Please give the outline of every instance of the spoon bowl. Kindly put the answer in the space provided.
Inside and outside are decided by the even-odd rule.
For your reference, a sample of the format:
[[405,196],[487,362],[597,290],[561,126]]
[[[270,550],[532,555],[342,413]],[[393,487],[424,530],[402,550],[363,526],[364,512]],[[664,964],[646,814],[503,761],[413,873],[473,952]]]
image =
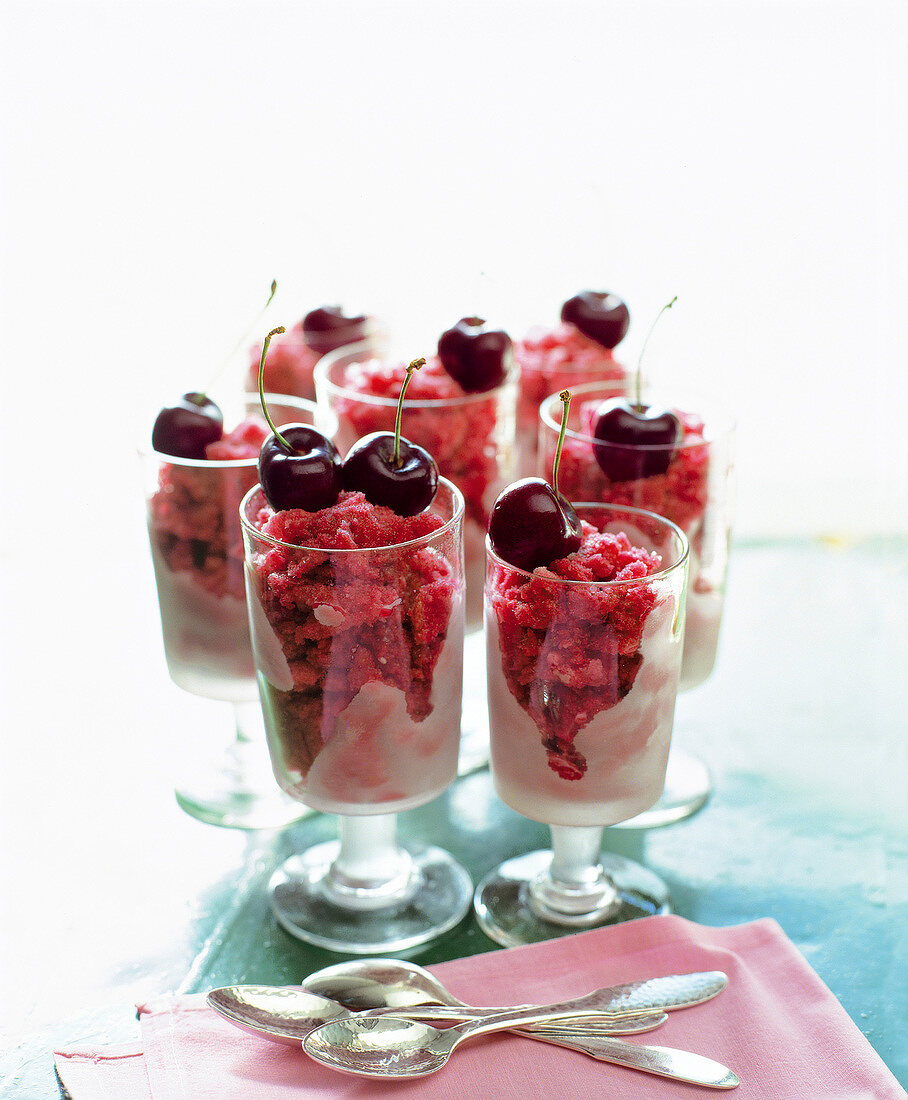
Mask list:
[[439,1030],[427,1024],[398,1017],[387,1016],[342,1020],[323,1025],[311,1033],[303,1043],[303,1048],[310,1057],[333,1069],[362,1076],[396,1077],[409,1078],[425,1076],[435,1072],[443,1067],[461,1038],[457,1025],[445,1030]]
[[417,964],[400,960],[377,958],[364,960],[353,960],[330,966],[310,975],[303,981],[303,988],[309,992],[333,999],[356,1011],[386,1007],[401,1008],[429,1004],[468,1007],[446,989],[432,973]]
[[332,1020],[349,1017],[349,1011],[338,1002],[296,988],[249,985],[235,985],[212,990],[207,997],[208,1004],[220,1014],[240,1029],[281,1044],[296,1046],[313,1030]]

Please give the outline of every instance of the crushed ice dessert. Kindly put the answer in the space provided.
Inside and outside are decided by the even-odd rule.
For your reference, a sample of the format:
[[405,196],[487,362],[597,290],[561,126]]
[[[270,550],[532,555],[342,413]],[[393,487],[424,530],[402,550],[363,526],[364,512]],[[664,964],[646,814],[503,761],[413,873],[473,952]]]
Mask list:
[[584,518],[580,550],[528,573],[490,554],[486,598],[490,723],[492,731],[492,768],[496,789],[503,801],[523,815],[549,824],[602,825],[627,819],[653,804],[661,793],[671,735],[682,643],[679,586],[663,579],[661,557],[633,544],[625,533],[602,533]]
[[255,698],[255,682],[245,597],[242,539],[239,520],[239,504],[257,479],[255,461],[268,430],[263,418],[253,415],[244,419],[234,430],[205,446],[203,459],[183,460],[160,454],[157,483],[148,501],[148,526],[169,672],[174,682],[188,691],[213,698],[240,701]]
[[296,509],[274,511],[258,490],[245,503],[249,547],[247,581],[253,642],[264,714],[276,778],[287,791],[316,809],[343,814],[393,812],[419,805],[441,793],[456,776],[462,684],[463,586],[458,567],[459,544],[437,503],[413,516],[400,516],[387,507],[370,503],[361,492],[342,491],[335,504],[313,512]]

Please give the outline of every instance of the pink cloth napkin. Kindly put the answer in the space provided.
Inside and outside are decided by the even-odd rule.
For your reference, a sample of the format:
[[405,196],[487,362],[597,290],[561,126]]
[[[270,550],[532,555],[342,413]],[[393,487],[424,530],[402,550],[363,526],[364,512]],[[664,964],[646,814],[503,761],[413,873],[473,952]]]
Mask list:
[[[659,916],[532,945],[464,958],[430,967],[465,1002],[485,1005],[556,1001],[604,986],[676,972],[722,969],[729,977],[728,987],[709,1003],[670,1013],[664,1027],[631,1040],[688,1049],[728,1065],[742,1081],[733,1094],[740,1100],[904,1100],[906,1094],[849,1017],[774,921],[767,919],[729,928],[705,928],[677,916]],[[619,1096],[626,1100],[669,1100],[696,1095],[693,1086],[593,1060],[583,1054],[511,1035],[492,1035],[465,1043],[438,1074],[408,1082],[389,1083],[339,1074],[319,1066],[294,1048],[278,1046],[236,1029],[207,1007],[204,995],[161,998],[140,1007],[141,1043],[136,1047],[56,1052],[57,1071],[74,1100],[251,1100],[327,1100],[394,1096],[398,1100],[475,1096],[519,1100],[538,1095],[548,1100],[573,1100],[587,1096]]]

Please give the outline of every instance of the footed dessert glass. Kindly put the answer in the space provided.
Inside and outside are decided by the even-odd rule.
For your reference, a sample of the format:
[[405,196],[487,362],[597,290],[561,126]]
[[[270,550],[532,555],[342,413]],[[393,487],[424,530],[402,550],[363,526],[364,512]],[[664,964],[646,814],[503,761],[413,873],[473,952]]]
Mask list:
[[[560,489],[568,499],[626,504],[650,510],[676,523],[687,535],[690,545],[690,578],[686,604],[685,640],[679,691],[683,693],[701,685],[711,674],[716,658],[724,601],[733,509],[733,460],[734,422],[728,413],[699,394],[656,390],[644,385],[641,397],[646,404],[673,411],[680,418],[685,435],[679,448],[659,445],[641,448],[651,455],[664,454],[665,473],[628,480],[610,480],[597,461],[594,448],[621,453],[629,448],[594,440],[593,425],[596,411],[605,399],[630,394],[626,384],[604,382],[575,387],[560,464]],[[656,804],[637,817],[621,823],[622,827],[645,828],[670,824],[690,816],[705,804],[713,787],[707,764],[675,744],[669,758],[664,792]],[[563,405],[556,394],[544,400],[539,412],[539,451],[542,468],[550,468],[560,430]]]
[[682,654],[689,543],[681,530],[664,518],[636,509],[588,503],[574,505],[579,517],[602,534],[626,535],[631,546],[660,556],[649,575],[632,568],[613,580],[565,579],[544,567],[529,573],[507,563],[487,543],[486,624],[492,777],[499,798],[518,813],[551,826],[552,850],[535,852],[506,861],[482,880],[475,891],[474,906],[479,923],[491,938],[507,946],[535,942],[581,930],[667,911],[671,905],[665,883],[640,864],[601,851],[602,828],[635,816],[657,801],[664,782]]
[[[257,457],[261,439],[268,434],[257,394],[221,403],[227,425],[250,417],[257,425],[228,448],[228,453],[244,453],[244,458],[189,460],[145,449],[141,450],[148,526],[167,665],[173,683],[192,694],[232,704],[235,736],[226,750],[178,783],[175,792],[179,805],[189,814],[209,824],[244,829],[281,827],[304,816],[306,810],[275,788],[269,766],[248,626],[239,507],[245,493],[257,483]],[[337,425],[330,413],[308,401],[290,396],[267,394],[269,412],[276,424],[311,423],[330,436]]]
[[279,923],[291,934],[326,949],[357,954],[404,950],[434,938],[456,925],[469,909],[473,886],[465,870],[440,848],[396,841],[396,814],[437,798],[456,777],[460,724],[464,611],[462,548],[463,498],[454,485],[442,478],[431,509],[443,523],[429,534],[387,546],[323,549],[282,541],[261,530],[271,513],[258,486],[246,496],[241,509],[252,642],[274,776],[287,794],[314,809],[339,815],[339,841],[313,845],[290,859],[271,877],[271,906]]
[[[489,731],[484,701],[485,658],[482,640],[485,537],[490,511],[499,493],[514,477],[514,440],[517,390],[513,370],[502,384],[486,392],[466,393],[443,370],[434,357],[412,378],[403,404],[402,435],[434,456],[440,474],[453,482],[465,497],[464,566],[466,585],[466,636],[464,666],[465,693],[459,771],[461,775],[487,765],[489,756]],[[342,455],[362,436],[375,431],[393,431],[400,389],[404,374],[404,360],[384,348],[380,356],[357,344],[325,356],[315,369],[315,383],[319,401],[337,416],[339,426],[336,442]]]

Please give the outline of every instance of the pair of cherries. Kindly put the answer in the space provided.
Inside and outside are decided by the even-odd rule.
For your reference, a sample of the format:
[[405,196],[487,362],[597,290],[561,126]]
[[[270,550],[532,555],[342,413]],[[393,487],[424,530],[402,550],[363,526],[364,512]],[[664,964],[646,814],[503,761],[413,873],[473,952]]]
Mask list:
[[424,358],[409,363],[399,399],[394,432],[374,432],[357,441],[343,460],[333,442],[312,426],[296,424],[277,429],[270,417],[264,400],[263,385],[264,364],[271,338],[278,330],[272,330],[263,343],[259,377],[259,388],[263,411],[273,433],[262,444],[258,465],[259,479],[266,499],[275,511],[294,509],[316,511],[334,504],[342,490],[361,492],[371,503],[388,507],[401,516],[415,515],[429,506],[437,491],[438,471],[435,462],[424,449],[403,438],[400,433],[404,395],[413,372],[426,363]]

